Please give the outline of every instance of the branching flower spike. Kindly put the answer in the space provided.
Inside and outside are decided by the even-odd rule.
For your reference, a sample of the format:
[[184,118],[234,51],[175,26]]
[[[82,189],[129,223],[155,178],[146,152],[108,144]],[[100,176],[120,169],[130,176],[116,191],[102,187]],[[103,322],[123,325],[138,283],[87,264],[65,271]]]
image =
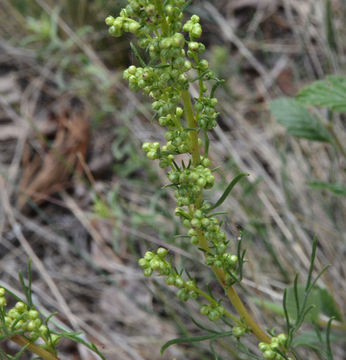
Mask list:
[[[208,60],[202,58],[205,47],[198,39],[203,35],[199,17],[195,14],[183,24],[183,11],[186,5],[184,0],[157,1],[153,0],[130,0],[117,18],[110,16],[106,18],[106,23],[109,27],[109,33],[114,36],[119,36],[126,32],[133,33],[138,39],[138,49],[132,45],[140,66],[132,65],[124,71],[124,77],[133,91],[141,90],[152,99],[152,106],[159,124],[166,128],[165,144],[144,142],[143,149],[149,159],[159,161],[160,167],[167,168],[167,175],[174,192],[177,204],[175,214],[186,228],[191,243],[203,251],[206,263],[214,272],[238,314],[238,318],[225,310],[218,301],[200,289],[194,280],[185,280],[166,259],[167,250],[160,248],[155,252],[149,250],[139,262],[146,276],[150,276],[155,272],[165,277],[166,283],[179,288],[178,297],[183,301],[201,296],[207,300],[208,304],[202,306],[201,313],[206,315],[210,320],[215,321],[225,315],[234,321],[233,335],[238,338],[247,332],[251,332],[263,343],[270,345],[271,339],[254,320],[245,307],[232,286],[241,280],[241,269],[244,255],[230,252],[230,241],[221,227],[219,217],[209,212],[216,207],[204,200],[204,192],[214,187],[214,175],[208,155],[209,147],[208,131],[215,127],[218,114],[215,108],[218,102],[214,96],[215,86],[221,82],[209,68]],[[198,88],[198,97],[192,99],[188,90],[193,82]],[[241,175],[227,190],[217,206],[224,200],[234,185],[245,174]],[[183,153],[188,160],[178,160]]]

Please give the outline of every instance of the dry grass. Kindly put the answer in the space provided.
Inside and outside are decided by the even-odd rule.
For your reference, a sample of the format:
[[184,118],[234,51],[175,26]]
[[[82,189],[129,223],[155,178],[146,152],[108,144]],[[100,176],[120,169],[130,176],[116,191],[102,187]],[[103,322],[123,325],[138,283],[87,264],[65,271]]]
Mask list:
[[[1,283],[21,294],[16,272],[25,269],[29,257],[33,260],[35,301],[43,312],[57,311],[56,321],[65,327],[83,331],[86,337],[102,347],[107,359],[122,360],[160,359],[159,349],[164,342],[180,334],[197,333],[189,315],[201,321],[197,303],[181,304],[160,279],[148,281],[137,266],[137,258],[149,248],[164,244],[170,249],[178,267],[185,266],[194,274],[217,289],[211,276],[196,253],[181,239],[172,239],[178,231],[178,224],[169,214],[175,205],[166,190],[156,191],[165,182],[162,170],[153,166],[140,156],[140,144],[149,139],[162,139],[162,131],[151,119],[152,115],[144,99],[128,90],[120,78],[128,47],[124,40],[109,40],[101,24],[102,12],[91,24],[100,30],[82,36],[65,12],[54,12],[50,1],[38,0],[32,16],[55,18],[59,43],[48,37],[27,44],[28,36],[34,36],[25,26],[24,15],[7,0],[0,2],[0,260]],[[280,303],[283,290],[298,272],[302,280],[306,277],[313,236],[318,237],[317,271],[327,264],[333,265],[318,283],[332,293],[341,311],[345,308],[345,207],[340,198],[308,187],[305,182],[314,179],[344,183],[345,161],[327,145],[293,139],[269,116],[268,105],[271,99],[285,95],[292,96],[305,84],[331,73],[343,73],[345,69],[345,47],[341,40],[345,34],[343,23],[346,10],[342,0],[331,1],[334,13],[333,22],[340,40],[335,52],[327,42],[324,18],[325,0],[241,1],[193,2],[193,9],[203,20],[209,60],[219,75],[226,78],[225,86],[216,93],[220,99],[220,125],[213,134],[213,163],[222,167],[218,174],[222,187],[240,170],[250,173],[249,181],[238,187],[224,206],[231,213],[226,219],[226,228],[233,239],[243,229],[249,262],[246,266],[243,295]],[[72,162],[62,149],[51,148],[55,135],[38,136],[49,123],[50,117],[62,97],[71,99],[69,112],[76,109],[75,99],[85,107],[92,130],[86,161],[75,152]],[[17,199],[24,197],[19,184],[34,156],[44,158],[52,151],[64,166],[68,174],[56,195],[42,185],[44,204],[28,200],[26,213],[16,209]],[[171,347],[161,359],[210,359],[207,343],[196,347]],[[84,348],[65,342],[61,346],[61,359],[94,359]],[[250,307],[261,323],[270,328],[283,326],[279,317],[249,302]],[[224,358],[240,359],[222,342],[219,346]],[[94,198],[109,200],[107,206],[95,213]],[[341,360],[346,355],[340,345],[335,345],[335,360]],[[335,125],[342,137],[345,133],[345,124],[340,117]],[[58,179],[47,174],[47,182]],[[318,354],[310,354],[309,359],[318,359]],[[256,344],[249,342],[250,349]]]

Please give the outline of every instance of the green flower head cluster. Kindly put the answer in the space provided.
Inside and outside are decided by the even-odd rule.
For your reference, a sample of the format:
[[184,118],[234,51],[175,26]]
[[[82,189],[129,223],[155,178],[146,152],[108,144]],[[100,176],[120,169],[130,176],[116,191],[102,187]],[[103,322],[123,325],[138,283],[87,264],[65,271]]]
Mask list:
[[[285,349],[287,341],[287,336],[283,333],[282,333],[277,336],[271,338],[271,343],[269,344],[262,342],[260,342],[258,346],[261,351],[262,351],[264,359],[282,360],[286,358],[281,355],[275,350],[279,350],[283,353],[285,353]],[[292,360],[290,357],[285,359]]]
[[4,288],[0,288],[0,306],[1,310],[4,315],[4,324],[8,330],[12,333],[18,334],[25,335],[27,339],[33,342],[40,338],[42,338],[47,344],[54,345],[59,341],[59,337],[53,334],[50,334],[48,327],[44,325],[37,310],[33,308],[29,308],[24,302],[20,301],[16,302],[14,306],[6,312],[5,310],[6,302],[5,296],[6,292]]
[[143,258],[139,259],[139,264],[144,270],[144,275],[149,276],[156,270],[159,275],[167,277],[164,279],[168,285],[174,286],[180,289],[177,294],[181,300],[186,301],[191,298],[198,298],[197,286],[193,280],[185,281],[182,277],[171,265],[165,258],[168,252],[166,248],[158,248],[156,253],[150,251],[146,252]]
[[212,304],[208,305],[203,305],[200,310],[200,312],[203,316],[204,315],[208,316],[209,320],[212,321],[216,321],[224,314],[225,310],[225,308],[219,304]]
[[[209,141],[207,131],[215,127],[218,114],[216,110],[217,100],[213,95],[219,81],[209,69],[208,61],[200,56],[205,50],[205,46],[197,40],[203,35],[198,15],[193,15],[183,25],[183,11],[186,4],[185,0],[129,0],[127,6],[120,11],[120,16],[116,18],[110,16],[105,19],[111,35],[119,36],[124,32],[133,33],[137,38],[138,49],[132,46],[139,64],[129,66],[122,75],[129,83],[129,87],[135,91],[141,90],[152,99],[152,108],[158,123],[167,129],[165,134],[166,144],[145,142],[141,147],[150,160],[158,160],[161,168],[169,168],[167,173],[177,204],[175,214],[186,228],[191,243],[204,250],[206,264],[225,272],[225,284],[230,287],[237,279],[238,256],[227,252],[229,242],[221,228],[219,218],[209,213],[211,206],[203,198],[203,191],[213,188],[215,180],[208,155]],[[139,262],[146,276],[150,276],[155,271],[160,275],[165,276],[167,284],[179,287],[178,297],[185,301],[190,298],[197,297],[197,286],[184,281],[165,259],[166,252],[161,248],[154,252],[147,252]],[[205,314],[212,320],[217,320],[222,314],[221,307],[211,301],[210,310]],[[198,96],[191,101],[188,89],[193,82],[198,90]],[[213,86],[209,92],[207,84],[214,80]]]

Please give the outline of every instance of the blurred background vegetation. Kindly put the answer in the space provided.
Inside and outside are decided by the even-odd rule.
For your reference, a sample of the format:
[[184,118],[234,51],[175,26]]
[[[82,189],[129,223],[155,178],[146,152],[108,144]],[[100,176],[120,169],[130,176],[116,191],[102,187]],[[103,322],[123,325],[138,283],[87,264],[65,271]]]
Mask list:
[[[137,260],[148,248],[167,246],[178,268],[187,267],[192,275],[223,295],[199,256],[184,238],[173,236],[181,233],[180,225],[173,215],[174,203],[162,170],[146,160],[141,151],[142,141],[163,139],[163,132],[153,120],[149,100],[130,91],[122,78],[122,71],[136,60],[130,51],[130,35],[115,39],[109,36],[103,19],[108,15],[117,15],[126,2],[111,0],[0,0],[0,205],[0,281],[20,294],[20,288],[16,279],[18,270],[25,269],[29,256],[33,259],[35,300],[43,312],[57,311],[56,322],[64,327],[84,331],[86,337],[100,346],[108,359],[161,359],[159,351],[164,342],[180,335],[199,334],[199,329],[190,321],[191,317],[204,324],[197,301],[182,305],[170,289],[159,279],[147,281],[137,265]],[[341,0],[259,0],[192,1],[186,15],[197,13],[201,18],[206,54],[212,69],[226,82],[216,91],[219,102],[219,125],[213,133],[212,156],[219,180],[215,200],[229,181],[241,171],[251,175],[235,189],[223,208],[230,213],[223,219],[234,249],[237,237],[242,234],[248,257],[241,294],[254,301],[247,304],[262,324],[268,328],[282,329],[281,308],[283,289],[291,283],[297,273],[304,279],[307,273],[313,237],[318,238],[317,271],[327,264],[332,265],[318,284],[334,296],[331,306],[343,319],[345,306],[345,206],[343,194],[310,183],[345,183],[345,156],[330,144],[294,138],[268,112],[270,102],[277,97],[294,96],[301,87],[327,75],[345,73],[345,35],[346,3]],[[208,343],[196,346],[176,346],[167,350],[162,359],[211,359]],[[65,341],[61,346],[63,359],[94,359],[92,355]],[[223,359],[248,359],[236,350],[237,345],[221,341],[216,345]],[[334,129],[345,144],[345,117],[322,110],[319,115],[326,120],[333,115]],[[334,350],[336,360],[345,358],[340,335],[336,332]],[[302,358],[320,359],[319,352],[313,350]],[[245,341],[251,350],[256,348],[256,343],[249,339]],[[326,318],[319,318],[322,332]],[[314,338],[310,343],[317,345],[320,339]],[[304,336],[312,333],[307,325]],[[7,351],[14,350],[6,343]]]

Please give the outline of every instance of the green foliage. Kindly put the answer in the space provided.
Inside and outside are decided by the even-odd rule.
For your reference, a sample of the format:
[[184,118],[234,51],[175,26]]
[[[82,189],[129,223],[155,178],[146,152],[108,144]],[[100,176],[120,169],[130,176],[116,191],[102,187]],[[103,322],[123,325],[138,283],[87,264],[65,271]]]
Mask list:
[[[66,338],[82,344],[98,355],[102,360],[106,359],[93,343],[88,343],[78,336],[80,333],[69,332],[64,329],[57,331],[51,327],[50,323],[54,313],[45,318],[41,315],[35,306],[32,299],[32,288],[31,263],[29,260],[28,269],[28,281],[26,282],[22,273],[19,273],[19,280],[22,286],[26,299],[22,299],[5,287],[0,287],[0,342],[9,339],[19,344],[22,348],[14,357],[1,351],[0,354],[9,359],[19,359],[27,349],[44,359],[51,360],[57,360],[57,346],[62,338]],[[7,296],[11,297],[17,301],[13,307],[9,309],[7,307]]]
[[327,142],[332,143],[332,138],[329,132],[318,117],[314,115],[305,107],[295,100],[290,98],[282,98],[272,101],[270,104],[270,109],[272,113],[277,119],[279,123],[286,127],[289,134],[294,136],[314,141]]
[[312,189],[316,189],[325,190],[329,191],[336,195],[346,196],[346,186],[342,184],[337,183],[332,184],[319,181],[311,181],[307,183]]
[[297,94],[296,99],[301,103],[305,105],[309,105],[326,107],[332,110],[340,112],[346,112],[346,78],[339,76],[329,76],[324,80],[320,80],[313,83],[309,85],[304,88]]

